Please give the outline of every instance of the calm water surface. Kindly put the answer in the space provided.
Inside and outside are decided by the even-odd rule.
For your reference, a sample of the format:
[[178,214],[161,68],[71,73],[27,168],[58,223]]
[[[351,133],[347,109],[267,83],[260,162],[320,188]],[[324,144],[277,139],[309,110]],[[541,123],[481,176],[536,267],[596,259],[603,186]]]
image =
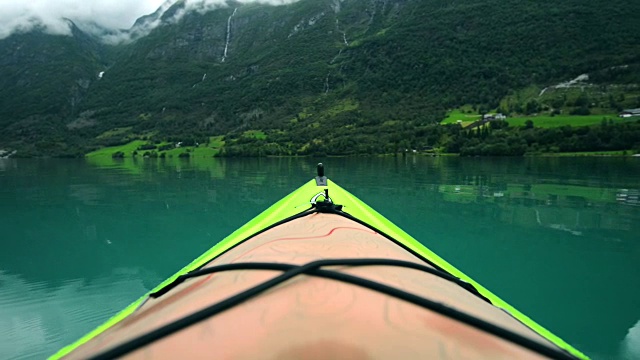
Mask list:
[[[595,359],[640,359],[640,158],[477,159],[401,157],[397,158],[325,159],[328,175],[467,274],[570,343]],[[64,160],[0,160],[0,359],[41,359],[88,332],[312,176],[318,159],[170,160],[104,161]]]

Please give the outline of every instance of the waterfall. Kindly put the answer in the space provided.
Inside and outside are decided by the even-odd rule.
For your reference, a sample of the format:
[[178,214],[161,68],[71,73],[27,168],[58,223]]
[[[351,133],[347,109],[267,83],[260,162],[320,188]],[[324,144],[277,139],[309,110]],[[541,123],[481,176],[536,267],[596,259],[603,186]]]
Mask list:
[[335,24],[336,31],[337,31],[343,35],[343,42],[348,48],[349,44],[346,36],[346,31],[341,30],[340,26],[339,21],[340,20],[336,19]]
[[237,12],[237,8],[235,8],[233,12],[228,19],[227,24],[226,39],[224,51],[223,56],[221,60],[221,62],[225,62],[227,56],[228,48],[230,40],[231,32],[231,21],[233,17],[236,13]]
[[324,92],[327,95],[330,90],[329,78],[331,74],[331,72],[329,72],[326,77],[325,79],[325,83]]

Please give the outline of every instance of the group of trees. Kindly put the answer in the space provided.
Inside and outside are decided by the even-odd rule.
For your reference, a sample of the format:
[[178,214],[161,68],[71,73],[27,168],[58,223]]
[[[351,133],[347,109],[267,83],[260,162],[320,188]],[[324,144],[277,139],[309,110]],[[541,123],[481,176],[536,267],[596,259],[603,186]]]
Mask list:
[[539,128],[531,120],[521,127],[509,127],[509,123],[502,121],[493,121],[482,127],[470,130],[463,130],[459,124],[445,125],[428,125],[404,129],[397,127],[392,131],[384,132],[375,127],[366,127],[354,129],[347,129],[339,135],[323,136],[319,133],[310,132],[306,138],[294,138],[284,132],[269,133],[266,139],[258,139],[244,136],[227,138],[227,143],[220,156],[251,156],[336,155],[336,156],[417,152],[435,152],[458,153],[463,156],[518,156],[541,153],[628,150],[640,152],[640,122],[617,123],[612,120],[604,120],[600,125],[579,127],[566,126],[554,128]]
[[547,151],[556,152],[606,151],[619,150],[631,150],[635,152],[640,152],[640,122],[632,123],[617,123],[613,120],[603,120],[602,125],[587,127],[576,127],[566,126],[558,128],[536,129],[530,133],[524,132],[522,136],[531,152]]
[[640,121],[635,123],[616,123],[611,119],[605,120],[598,126],[591,126],[573,127],[569,125],[553,128],[536,128],[532,122],[528,122],[524,127],[511,128],[503,125],[493,125],[477,130],[463,131],[446,146],[447,152],[457,152],[464,156],[520,156],[526,154],[566,152],[609,151],[618,150],[631,150],[640,152]]

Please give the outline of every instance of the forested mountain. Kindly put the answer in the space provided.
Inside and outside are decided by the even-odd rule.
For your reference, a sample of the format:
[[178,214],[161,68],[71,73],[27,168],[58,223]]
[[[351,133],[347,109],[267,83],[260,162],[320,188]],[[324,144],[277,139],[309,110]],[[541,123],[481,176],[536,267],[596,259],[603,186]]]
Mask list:
[[[431,144],[446,135],[432,126],[444,118],[447,109],[468,105],[489,110],[498,108],[502,99],[532,85],[548,86],[588,73],[599,84],[636,86],[640,81],[640,24],[633,15],[640,13],[640,2],[615,0],[567,1],[519,0],[301,0],[289,5],[276,6],[229,2],[226,7],[193,9],[183,0],[139,20],[129,34],[133,41],[112,45],[83,32],[70,22],[73,36],[52,36],[38,31],[18,33],[0,41],[0,149],[17,149],[21,155],[77,156],[99,147],[124,143],[134,139],[206,141],[210,136],[226,135],[225,155],[334,153],[339,154],[392,152],[403,146]],[[153,25],[148,34],[140,29]]]

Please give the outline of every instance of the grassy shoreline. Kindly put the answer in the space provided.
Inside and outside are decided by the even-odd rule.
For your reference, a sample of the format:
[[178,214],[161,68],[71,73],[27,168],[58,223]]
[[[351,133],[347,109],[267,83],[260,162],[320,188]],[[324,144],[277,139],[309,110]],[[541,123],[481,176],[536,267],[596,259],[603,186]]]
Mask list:
[[526,156],[541,157],[634,157],[635,153],[631,150],[622,150],[618,151],[597,151],[581,152],[547,153],[534,154],[530,155],[527,154]]
[[[158,158],[164,157],[168,158],[179,157],[212,157],[217,156],[224,145],[222,137],[211,137],[208,144],[201,144],[194,146],[183,146],[175,147],[165,150],[152,149],[148,150],[141,150],[140,146],[149,145],[149,141],[139,140],[135,140],[123,145],[108,147],[104,147],[84,155],[85,158],[112,158],[117,153],[122,153],[121,158],[147,157]],[[166,143],[154,144],[159,147],[170,144]],[[188,156],[183,155],[188,153]]]
[[[617,114],[611,113],[583,115],[568,115],[562,114],[554,115],[541,113],[533,115],[521,115],[509,116],[506,120],[511,127],[524,127],[527,121],[531,120],[534,127],[547,128],[560,127],[568,125],[574,127],[599,125],[604,120],[611,120],[616,123],[636,122],[640,120],[638,117],[620,118]],[[482,114],[474,113],[468,107],[463,109],[455,109],[450,111],[445,119],[439,123],[443,125],[450,124],[454,124],[461,120],[461,126],[465,127],[482,118]]]
[[[88,159],[112,158],[114,153],[122,152],[125,159],[138,158],[161,158],[159,155],[164,153],[166,158],[179,158],[181,154],[189,154],[189,158],[206,158],[215,157],[219,155],[224,145],[224,142],[212,142],[208,146],[203,144],[191,147],[181,147],[159,152],[154,156],[144,156],[145,153],[154,151],[156,150],[138,150],[138,148],[148,142],[140,140],[136,140],[127,144],[111,147],[106,147],[87,154],[84,157]],[[629,148],[628,150],[605,151],[569,152],[556,152],[528,153],[523,156],[528,157],[632,157],[637,154]],[[396,156],[407,156],[452,157],[459,156],[459,153],[409,152],[398,152],[400,153],[378,154],[336,155],[327,155],[331,157],[373,156],[377,157]],[[285,155],[275,156],[264,156],[267,157],[312,157],[317,155]]]

